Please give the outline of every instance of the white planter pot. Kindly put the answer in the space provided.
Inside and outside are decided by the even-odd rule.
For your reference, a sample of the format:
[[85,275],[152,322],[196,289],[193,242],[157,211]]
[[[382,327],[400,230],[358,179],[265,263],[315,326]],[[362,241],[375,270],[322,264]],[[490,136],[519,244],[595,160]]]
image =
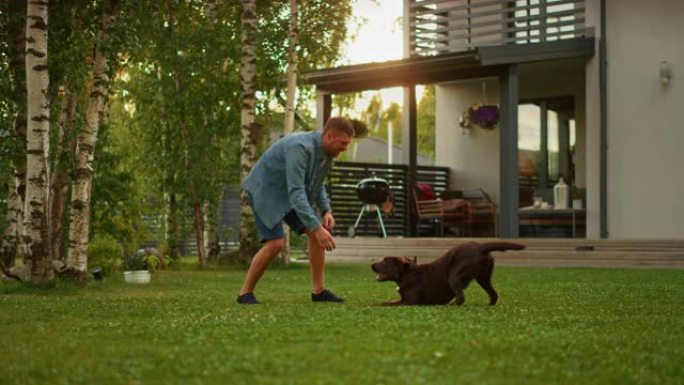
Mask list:
[[124,272],[124,276],[125,282],[129,283],[133,283],[142,284],[150,282],[151,275],[149,271],[145,270],[139,270],[135,271],[128,271]]

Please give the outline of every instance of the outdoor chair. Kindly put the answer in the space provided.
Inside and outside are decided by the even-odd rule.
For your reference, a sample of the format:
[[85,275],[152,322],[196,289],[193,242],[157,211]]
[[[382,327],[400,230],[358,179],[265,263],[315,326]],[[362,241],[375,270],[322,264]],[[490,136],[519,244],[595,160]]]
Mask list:
[[418,199],[418,194],[415,190],[412,195],[416,212],[418,225],[420,234],[421,224],[427,222],[435,228],[434,233],[436,236],[443,237],[445,233],[445,229],[448,231],[457,231],[456,235],[463,236],[466,228],[467,208],[461,207],[445,210],[445,202],[441,199]]

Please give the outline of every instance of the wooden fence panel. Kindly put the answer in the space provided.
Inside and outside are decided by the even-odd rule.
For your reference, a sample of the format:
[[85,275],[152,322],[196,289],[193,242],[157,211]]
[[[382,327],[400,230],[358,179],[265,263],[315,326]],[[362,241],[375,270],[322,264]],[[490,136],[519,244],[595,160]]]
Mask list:
[[[404,236],[408,234],[408,222],[410,211],[412,207],[411,195],[407,193],[408,189],[407,184],[408,167],[403,165],[349,162],[336,162],[327,178],[326,189],[337,223],[333,233],[337,236],[347,236],[349,227],[353,226],[363,206],[356,193],[356,185],[360,180],[375,176],[386,180],[390,186],[395,205],[394,215],[388,216],[383,216],[387,236]],[[432,184],[438,194],[449,187],[449,171],[448,167],[418,166],[417,173],[417,181]],[[381,232],[376,215],[372,212],[364,212],[363,216],[356,229],[356,234],[360,236],[379,236]]]

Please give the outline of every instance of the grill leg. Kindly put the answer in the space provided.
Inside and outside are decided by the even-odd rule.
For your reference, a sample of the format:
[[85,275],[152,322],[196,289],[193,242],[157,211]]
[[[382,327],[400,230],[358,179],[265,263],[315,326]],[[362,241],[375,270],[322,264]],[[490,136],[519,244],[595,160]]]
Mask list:
[[382,231],[383,237],[383,238],[387,238],[386,232],[384,224],[382,217],[381,210],[378,206],[375,211],[376,211],[379,223]]
[[359,214],[355,223],[354,228],[358,227],[358,225],[360,221],[365,210],[365,205],[363,205],[361,210]]

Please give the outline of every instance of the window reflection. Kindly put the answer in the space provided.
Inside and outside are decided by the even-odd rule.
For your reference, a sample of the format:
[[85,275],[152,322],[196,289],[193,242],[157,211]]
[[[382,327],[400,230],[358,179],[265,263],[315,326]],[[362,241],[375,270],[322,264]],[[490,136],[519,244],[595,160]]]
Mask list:
[[535,195],[549,202],[552,188],[562,176],[567,183],[571,184],[574,179],[574,149],[576,138],[574,111],[574,101],[572,97],[525,100],[519,105],[518,116],[519,122],[518,127],[520,206],[531,205]]

